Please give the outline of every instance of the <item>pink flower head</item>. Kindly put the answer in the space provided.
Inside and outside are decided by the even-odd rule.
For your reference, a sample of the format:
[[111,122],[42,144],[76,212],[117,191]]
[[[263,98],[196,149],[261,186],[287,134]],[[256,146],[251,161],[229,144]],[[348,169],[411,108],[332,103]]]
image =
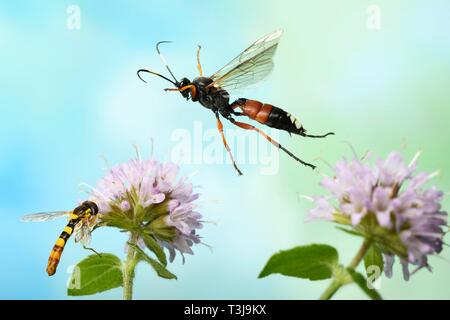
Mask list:
[[[98,204],[100,217],[106,218],[111,212],[119,210],[124,212],[124,217],[132,216],[137,208],[143,210],[147,209],[151,213],[152,208],[162,204],[167,212],[158,215],[158,219],[162,216],[165,227],[169,228],[174,235],[169,239],[155,236],[161,246],[168,248],[172,262],[176,249],[182,254],[186,253],[192,254],[191,245],[200,242],[200,238],[197,234],[197,229],[202,229],[201,214],[197,212],[195,202],[199,195],[193,192],[193,187],[186,177],[178,178],[179,168],[175,163],[161,163],[153,159],[141,160],[139,157],[111,168],[107,174],[99,180],[96,187],[91,191],[92,199]],[[137,219],[130,219],[141,227],[152,226],[151,221],[134,221]]]
[[[402,156],[398,153],[394,152],[389,154],[386,160],[378,159],[374,166],[357,159],[350,161],[344,160],[337,163],[335,167],[335,176],[331,178],[325,177],[321,184],[331,193],[330,197],[319,197],[315,199],[316,207],[309,212],[309,219],[316,219],[337,220],[337,215],[342,218],[347,219],[349,224],[358,232],[367,237],[395,236],[388,239],[399,238],[400,246],[391,247],[385,243],[380,245],[385,255],[386,274],[390,276],[395,254],[400,257],[403,268],[405,280],[409,278],[408,263],[420,267],[428,267],[427,257],[442,250],[444,231],[442,227],[447,225],[447,213],[441,210],[441,201],[444,194],[434,188],[425,189],[424,184],[432,178],[434,174],[420,173],[416,174],[416,160],[412,161],[411,165],[406,165]],[[370,223],[370,217],[374,217],[376,226]]]

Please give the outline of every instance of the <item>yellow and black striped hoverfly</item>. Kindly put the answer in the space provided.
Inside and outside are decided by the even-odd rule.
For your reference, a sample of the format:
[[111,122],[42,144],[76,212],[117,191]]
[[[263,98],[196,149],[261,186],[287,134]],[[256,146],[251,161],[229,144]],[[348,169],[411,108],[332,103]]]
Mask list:
[[31,221],[35,222],[50,221],[59,217],[68,216],[69,221],[57,240],[50,254],[46,271],[50,277],[55,273],[66,243],[72,234],[74,234],[75,242],[80,242],[85,249],[94,250],[87,247],[91,239],[91,233],[96,226],[97,220],[98,207],[93,201],[85,201],[72,211],[61,211],[45,212],[27,215],[22,217],[22,221],[28,222]]

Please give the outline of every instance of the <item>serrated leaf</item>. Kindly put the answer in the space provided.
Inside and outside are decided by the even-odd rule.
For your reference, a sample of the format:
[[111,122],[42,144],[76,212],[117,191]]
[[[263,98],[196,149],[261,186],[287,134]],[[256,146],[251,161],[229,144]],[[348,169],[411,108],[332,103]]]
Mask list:
[[156,241],[153,237],[143,232],[144,233],[140,234],[146,245],[156,256],[161,263],[165,266],[167,265],[167,261],[165,253],[163,249]]
[[369,287],[369,284],[366,278],[361,274],[354,270],[350,268],[345,269],[351,277],[354,282],[373,300],[382,300],[382,296],[378,293],[376,289],[372,288]]
[[338,254],[336,249],[328,245],[320,244],[315,244],[311,245],[297,247],[290,250],[282,251],[272,256],[269,260],[264,268],[261,272],[258,277],[262,278],[275,273],[289,276],[314,280],[321,280],[331,278],[335,269],[338,267]]
[[165,266],[158,262],[157,260],[153,259],[146,254],[140,247],[134,244],[128,243],[128,245],[135,249],[139,256],[141,260],[143,260],[150,264],[160,277],[167,279],[177,279],[176,275],[172,274],[169,270],[167,270]]
[[122,265],[121,260],[113,254],[102,253],[100,257],[98,254],[91,255],[84,259],[75,266],[69,282],[67,294],[70,296],[75,296],[90,295],[112,289],[123,285]]
[[369,249],[364,257],[364,263],[367,277],[371,277],[375,275],[374,281],[381,275],[384,269],[384,265],[383,256],[381,251],[379,247],[375,245],[372,245]]

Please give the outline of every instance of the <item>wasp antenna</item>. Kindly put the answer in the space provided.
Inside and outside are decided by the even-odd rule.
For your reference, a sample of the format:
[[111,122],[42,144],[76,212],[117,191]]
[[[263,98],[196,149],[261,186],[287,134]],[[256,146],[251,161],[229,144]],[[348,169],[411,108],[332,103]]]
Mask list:
[[140,72],[147,72],[143,69],[139,69],[137,72],[137,77],[138,75],[139,79],[145,83],[148,83],[140,76]]
[[156,72],[146,69],[140,69],[137,71],[137,75],[143,82],[147,83],[140,75],[141,72],[144,72],[152,74],[162,78],[166,80],[167,81],[171,82],[175,87],[176,85],[176,83],[168,78]]
[[161,60],[165,66],[167,70],[168,70],[172,77],[175,81],[175,82],[179,82],[178,81],[171,70],[165,58],[162,54],[159,48],[159,45],[163,43],[172,43],[172,41],[158,41],[156,45],[156,50],[158,54],[159,55]]

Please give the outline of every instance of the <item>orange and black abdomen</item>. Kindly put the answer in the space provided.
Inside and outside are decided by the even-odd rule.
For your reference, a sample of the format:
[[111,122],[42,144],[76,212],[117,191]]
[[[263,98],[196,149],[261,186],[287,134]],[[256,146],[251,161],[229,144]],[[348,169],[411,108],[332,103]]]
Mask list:
[[51,276],[55,273],[61,257],[63,251],[67,241],[70,237],[73,232],[75,226],[79,221],[79,217],[71,219],[60,235],[52,249],[50,256],[48,260],[47,271],[48,275]]
[[265,125],[278,129],[287,131],[291,133],[297,134],[301,134],[305,132],[305,131],[300,122],[293,116],[280,108],[276,107],[272,105],[259,102],[259,101],[241,98],[235,101],[231,106],[234,109],[238,107],[242,110],[243,115],[245,115],[251,119],[255,120]]

